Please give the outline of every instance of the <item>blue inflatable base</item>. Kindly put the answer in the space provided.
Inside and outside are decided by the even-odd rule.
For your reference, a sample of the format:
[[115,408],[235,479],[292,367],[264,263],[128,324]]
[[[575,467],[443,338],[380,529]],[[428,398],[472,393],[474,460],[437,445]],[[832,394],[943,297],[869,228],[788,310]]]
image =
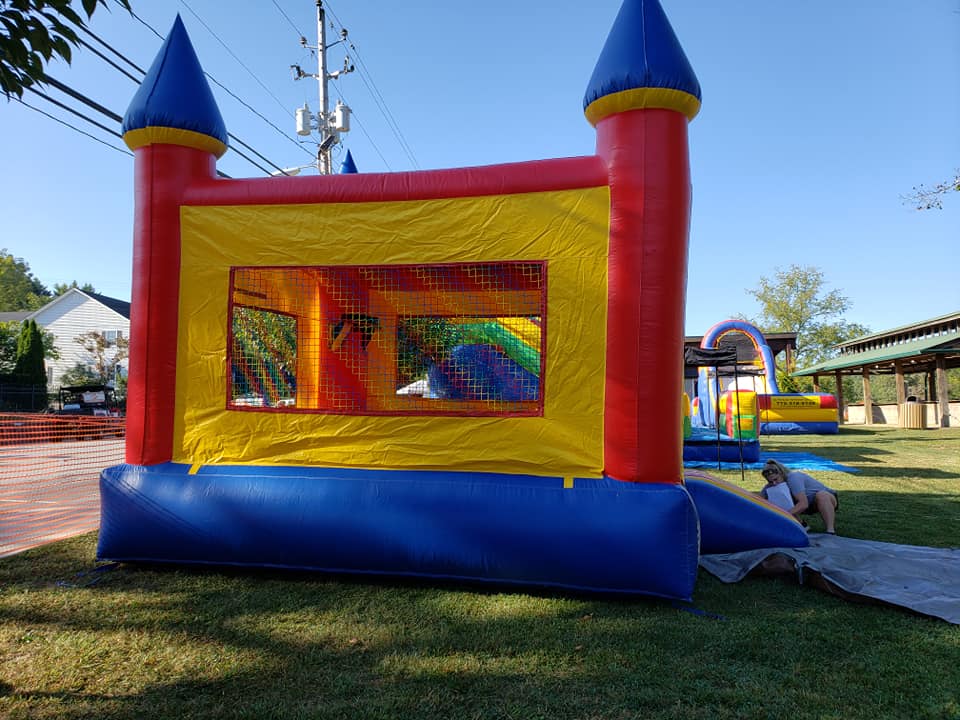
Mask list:
[[761,422],[759,427],[761,435],[786,434],[839,434],[839,426],[837,422]]
[[154,466],[121,465],[106,469],[100,477],[101,525],[97,554],[101,560],[278,568],[488,583],[535,588],[554,588],[594,593],[637,594],[686,600],[692,597],[699,556],[698,518],[691,497],[683,485],[626,483],[611,479],[577,479],[567,488],[563,479],[501,474],[287,467],[208,466],[191,475],[187,465],[168,463]]
[[760,444],[758,440],[745,440],[741,442],[735,439],[721,439],[719,444],[715,436],[712,440],[706,439],[685,439],[683,447],[683,462],[718,462],[718,455],[720,462],[753,463],[758,461],[760,456]]
[[720,482],[688,476],[685,480],[688,489],[694,499],[700,519],[701,533],[701,552],[706,554],[736,552],[771,547],[805,547],[809,545],[809,538],[800,523],[760,502],[755,502],[725,488]]

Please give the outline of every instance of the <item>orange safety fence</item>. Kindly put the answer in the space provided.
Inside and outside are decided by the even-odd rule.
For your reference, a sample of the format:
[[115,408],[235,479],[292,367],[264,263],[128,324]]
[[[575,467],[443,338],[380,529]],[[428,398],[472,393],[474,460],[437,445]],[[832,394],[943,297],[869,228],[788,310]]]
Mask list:
[[16,413],[0,413],[0,558],[40,545],[91,531],[99,528],[100,508],[98,480],[102,469],[124,462],[125,419],[121,417],[101,417]]

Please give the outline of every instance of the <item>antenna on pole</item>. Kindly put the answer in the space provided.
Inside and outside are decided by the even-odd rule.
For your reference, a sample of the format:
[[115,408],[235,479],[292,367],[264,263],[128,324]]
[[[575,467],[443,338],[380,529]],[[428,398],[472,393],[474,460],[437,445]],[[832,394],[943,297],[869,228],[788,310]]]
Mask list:
[[295,80],[309,77],[318,79],[319,102],[320,108],[314,119],[307,103],[295,111],[296,131],[299,136],[309,136],[314,129],[320,134],[317,157],[317,168],[320,175],[332,174],[331,150],[340,142],[340,134],[350,131],[350,108],[339,99],[333,111],[329,111],[328,90],[328,81],[354,71],[354,66],[350,61],[349,55],[345,57],[342,69],[328,73],[326,62],[326,49],[347,41],[348,32],[345,28],[340,31],[340,40],[328,46],[326,42],[326,26],[325,13],[322,0],[316,0],[318,41],[315,47],[307,44],[307,39],[301,36],[301,45],[305,48],[317,51],[318,69],[316,74],[304,72],[299,65],[290,66]]

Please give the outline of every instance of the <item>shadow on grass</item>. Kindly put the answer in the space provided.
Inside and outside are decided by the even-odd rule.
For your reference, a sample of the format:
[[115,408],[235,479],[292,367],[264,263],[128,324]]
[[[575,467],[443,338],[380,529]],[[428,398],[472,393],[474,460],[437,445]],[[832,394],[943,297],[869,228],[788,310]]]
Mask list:
[[900,467],[884,465],[878,465],[862,468],[862,472],[867,473],[872,477],[879,478],[908,478],[926,480],[960,480],[960,469],[953,471],[934,468]]
[[[63,569],[53,548],[40,555],[43,567],[25,556],[10,563],[6,578],[23,577],[7,593],[42,591],[52,602],[0,602],[0,627],[34,628],[39,636],[101,638],[97,667],[90,667],[85,645],[51,647],[47,656],[41,639],[33,662],[62,664],[64,674],[51,682],[48,670],[22,681],[6,679],[0,695],[0,714],[67,718],[214,717],[422,718],[727,717],[804,717],[842,713],[846,717],[907,716],[918,707],[943,708],[955,701],[960,673],[917,678],[916,665],[953,668],[951,636],[926,622],[894,611],[852,605],[781,583],[758,582],[730,590],[707,583],[707,608],[728,615],[727,623],[707,620],[650,600],[614,601],[451,585],[432,586],[406,581],[331,578],[308,573],[174,568],[123,565],[89,588],[54,588],[51,572]],[[882,504],[870,493],[844,493],[844,507]],[[802,623],[806,629],[789,643],[769,642],[777,633]],[[809,684],[814,682],[827,703],[809,709]],[[133,676],[99,684],[98,677],[119,668]],[[857,628],[854,644],[836,627]],[[83,543],[70,547],[71,560]]]
[[[957,521],[960,516],[960,496],[946,496],[934,493],[903,493],[868,490],[842,490],[840,494],[840,503],[837,515],[837,529],[839,534],[863,539],[911,545],[948,548],[958,546]],[[821,517],[810,515],[809,520],[813,530],[819,533],[823,529]]]

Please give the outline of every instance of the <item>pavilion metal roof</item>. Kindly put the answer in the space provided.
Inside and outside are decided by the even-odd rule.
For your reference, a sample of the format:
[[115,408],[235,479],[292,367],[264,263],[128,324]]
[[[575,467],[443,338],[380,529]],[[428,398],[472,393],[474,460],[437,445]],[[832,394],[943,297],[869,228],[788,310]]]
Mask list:
[[846,370],[850,375],[855,370],[866,368],[871,372],[880,374],[894,372],[898,360],[906,373],[930,370],[935,364],[938,356],[943,356],[949,367],[960,367],[960,312],[860,337],[837,346],[842,353],[837,357],[795,372],[795,376],[821,375]]

